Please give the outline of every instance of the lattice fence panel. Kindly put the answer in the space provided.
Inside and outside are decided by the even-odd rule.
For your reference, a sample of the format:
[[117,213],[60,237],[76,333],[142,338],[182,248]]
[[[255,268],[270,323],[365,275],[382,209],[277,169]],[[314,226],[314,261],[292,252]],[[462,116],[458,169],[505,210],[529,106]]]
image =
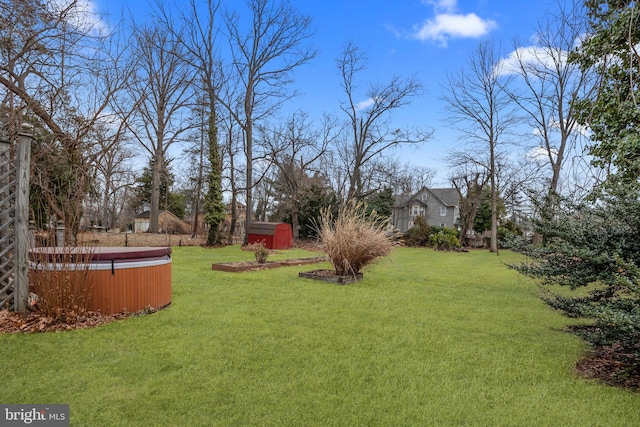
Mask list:
[[9,144],[0,142],[0,308],[13,305],[15,274],[16,268],[14,255],[16,248],[15,217],[16,209],[16,188],[17,184],[16,179],[16,166],[10,155]]

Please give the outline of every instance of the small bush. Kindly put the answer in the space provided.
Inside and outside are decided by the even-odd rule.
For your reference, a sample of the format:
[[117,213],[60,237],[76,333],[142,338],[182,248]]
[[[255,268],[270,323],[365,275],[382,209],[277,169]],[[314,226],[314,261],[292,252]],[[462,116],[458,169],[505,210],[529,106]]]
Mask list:
[[404,241],[407,246],[416,247],[423,247],[429,245],[429,238],[431,230],[423,216],[417,216],[414,222],[414,226],[404,233]]
[[318,227],[318,235],[323,249],[327,254],[334,267],[336,275],[357,275],[363,267],[371,263],[377,258],[388,255],[394,245],[393,236],[389,236],[387,232],[387,221],[381,219],[375,212],[367,214],[362,203],[352,203],[341,207],[335,217],[327,210],[323,212]]
[[446,251],[450,251],[461,247],[456,230],[448,228],[444,228],[430,235],[430,242],[434,249],[439,250]]
[[269,252],[265,246],[264,242],[258,242],[247,245],[247,250],[254,252],[255,258],[258,263],[264,264],[268,258]]

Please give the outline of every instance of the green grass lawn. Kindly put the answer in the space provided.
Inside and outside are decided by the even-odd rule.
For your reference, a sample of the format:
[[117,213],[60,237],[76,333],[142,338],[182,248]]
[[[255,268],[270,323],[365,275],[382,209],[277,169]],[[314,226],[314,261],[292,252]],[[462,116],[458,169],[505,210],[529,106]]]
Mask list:
[[[114,322],[94,329],[53,333],[0,336],[0,359],[4,368],[0,397],[2,403],[70,403],[72,426],[429,426],[433,425],[610,426],[640,426],[640,395],[576,377],[574,364],[587,349],[579,339],[561,330],[570,322],[539,301],[535,284],[502,265],[518,258],[506,251],[498,257],[487,252],[440,253],[427,249],[397,248],[390,257],[365,270],[363,282],[341,286],[296,277],[299,271],[330,267],[328,263],[241,273],[212,272],[210,263],[253,259],[236,246],[213,250],[196,247],[175,247],[173,261],[173,303],[157,313]],[[268,259],[296,258],[315,254],[293,249],[272,256]]]

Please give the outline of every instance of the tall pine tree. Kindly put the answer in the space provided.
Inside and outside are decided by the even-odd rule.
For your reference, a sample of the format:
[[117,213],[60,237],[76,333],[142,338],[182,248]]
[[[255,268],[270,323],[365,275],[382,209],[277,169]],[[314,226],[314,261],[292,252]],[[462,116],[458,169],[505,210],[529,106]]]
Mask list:
[[204,221],[209,226],[207,241],[207,246],[212,246],[219,245],[222,241],[219,225],[225,220],[226,213],[222,195],[221,179],[222,171],[218,142],[218,135],[216,123],[216,113],[213,109],[209,115],[208,130],[207,134],[208,138],[208,158],[211,166],[207,181],[208,181],[208,190],[205,196],[204,205],[205,212]]

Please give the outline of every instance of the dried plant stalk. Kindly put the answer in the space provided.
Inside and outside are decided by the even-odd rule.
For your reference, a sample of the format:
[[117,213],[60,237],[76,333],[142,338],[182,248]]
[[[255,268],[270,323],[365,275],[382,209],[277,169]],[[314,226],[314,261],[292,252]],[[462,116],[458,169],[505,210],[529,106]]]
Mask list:
[[47,247],[31,251],[33,267],[30,271],[30,291],[37,295],[37,308],[45,315],[65,323],[72,323],[77,319],[87,313],[89,304],[92,298],[93,290],[93,285],[89,271],[93,254],[93,249],[89,247],[63,247],[53,248]]
[[379,217],[375,212],[370,214],[366,213],[364,204],[360,202],[346,204],[340,208],[335,219],[329,210],[325,210],[321,216],[317,229],[322,248],[327,254],[334,267],[336,275],[357,275],[362,269],[378,258],[388,255],[395,244],[393,239],[388,232],[388,221]]

